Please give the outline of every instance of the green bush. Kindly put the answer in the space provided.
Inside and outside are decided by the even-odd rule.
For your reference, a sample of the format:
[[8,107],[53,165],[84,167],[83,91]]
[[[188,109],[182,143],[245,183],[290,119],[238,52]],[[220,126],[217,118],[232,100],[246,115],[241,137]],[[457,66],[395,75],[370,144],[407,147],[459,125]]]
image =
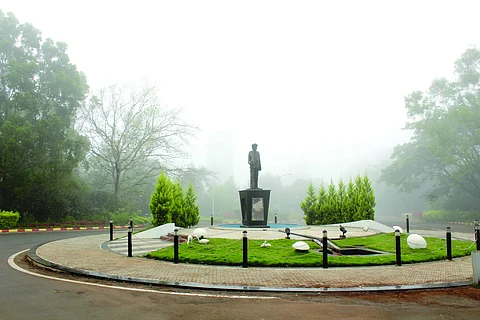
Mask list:
[[480,221],[480,213],[476,211],[458,211],[436,210],[432,210],[430,211],[424,212],[423,216],[423,220],[429,222],[458,222],[471,223],[475,219]]
[[8,229],[12,228],[16,226],[20,218],[20,214],[17,212],[4,211],[0,211],[0,229]]

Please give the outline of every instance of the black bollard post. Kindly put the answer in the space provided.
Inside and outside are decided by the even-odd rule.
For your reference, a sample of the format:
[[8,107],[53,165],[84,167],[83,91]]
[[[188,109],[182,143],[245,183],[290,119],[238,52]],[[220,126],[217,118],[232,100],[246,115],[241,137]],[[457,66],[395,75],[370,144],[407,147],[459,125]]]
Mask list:
[[447,260],[452,260],[452,254],[451,237],[451,227],[447,226],[446,229],[446,240],[447,256]]
[[129,223],[129,225],[132,229],[133,232],[133,220],[134,219],[130,218]]
[[480,249],[480,225],[477,223],[476,222],[475,229],[475,236],[476,246],[476,250],[479,251]]
[[409,217],[408,213],[406,216],[406,232],[409,233],[410,233]]
[[322,253],[323,259],[322,264],[323,268],[328,268],[328,245],[327,230],[323,230],[323,236],[322,241],[323,249]]
[[211,215],[210,222],[211,226],[213,226],[214,221],[213,212]]
[[110,241],[113,241],[113,221],[114,220],[110,219]]
[[178,262],[178,248],[179,240],[178,231],[177,227],[174,231],[174,264],[177,264]]
[[396,246],[396,262],[397,266],[401,266],[401,254],[400,237],[400,230],[396,229],[398,230],[395,230]]
[[276,217],[274,219],[276,225],[277,223],[277,214],[276,212],[274,217]]
[[247,230],[243,231],[243,268],[248,268],[248,245]]
[[128,229],[128,257],[132,257],[132,236],[133,228],[129,226]]

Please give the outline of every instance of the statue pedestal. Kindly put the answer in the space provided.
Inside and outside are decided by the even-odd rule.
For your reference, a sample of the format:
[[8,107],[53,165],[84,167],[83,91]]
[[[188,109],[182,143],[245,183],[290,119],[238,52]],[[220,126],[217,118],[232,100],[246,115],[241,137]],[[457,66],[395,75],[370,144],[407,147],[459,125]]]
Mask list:
[[240,190],[239,192],[242,215],[242,227],[259,228],[269,228],[268,224],[268,213],[270,193],[271,190],[255,189],[248,189],[244,190]]

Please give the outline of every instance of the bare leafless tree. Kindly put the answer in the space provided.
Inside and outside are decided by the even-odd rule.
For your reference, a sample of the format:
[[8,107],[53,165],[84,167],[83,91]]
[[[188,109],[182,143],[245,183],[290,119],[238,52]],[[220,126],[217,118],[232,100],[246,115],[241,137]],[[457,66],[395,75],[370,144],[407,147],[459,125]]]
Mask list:
[[146,83],[141,87],[131,86],[112,86],[102,90],[90,98],[81,111],[81,115],[77,124],[90,139],[91,143],[90,155],[88,159],[89,165],[95,169],[97,183],[112,187],[113,194],[118,197],[123,185],[127,183],[130,187],[141,184],[148,180],[159,175],[160,170],[173,170],[177,160],[187,158],[188,154],[184,150],[193,134],[197,132],[197,128],[184,122],[180,118],[180,110],[166,108],[160,105],[157,95],[157,88],[153,85]]

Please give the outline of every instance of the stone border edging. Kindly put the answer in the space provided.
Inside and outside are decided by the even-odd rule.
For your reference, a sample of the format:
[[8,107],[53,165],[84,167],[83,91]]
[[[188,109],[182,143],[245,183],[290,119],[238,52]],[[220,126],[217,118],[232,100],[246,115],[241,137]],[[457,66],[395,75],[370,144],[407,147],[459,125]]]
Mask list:
[[[344,287],[340,288],[332,287],[305,288],[297,287],[273,287],[251,286],[219,285],[188,282],[161,281],[150,279],[145,279],[132,277],[118,276],[97,272],[73,268],[54,263],[46,260],[35,254],[38,248],[50,242],[57,241],[55,240],[36,245],[27,251],[27,258],[38,266],[43,267],[76,275],[80,275],[105,280],[110,280],[149,285],[154,285],[192,289],[233,291],[254,292],[302,293],[325,293],[330,292],[334,293],[349,292],[360,292],[393,291],[416,290],[428,289],[452,288],[471,285],[471,282],[445,283],[426,284],[410,285],[381,286],[367,287]],[[104,244],[109,242],[105,241],[99,246],[103,249]]]

